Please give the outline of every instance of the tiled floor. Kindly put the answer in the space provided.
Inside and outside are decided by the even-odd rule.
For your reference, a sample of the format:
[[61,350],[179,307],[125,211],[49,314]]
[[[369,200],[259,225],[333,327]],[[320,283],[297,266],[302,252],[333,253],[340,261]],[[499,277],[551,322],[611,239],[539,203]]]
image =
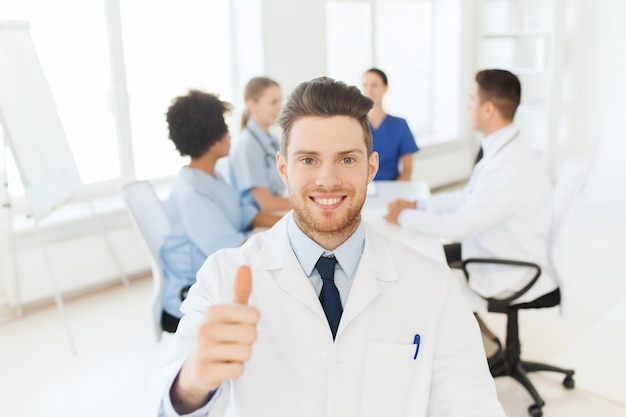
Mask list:
[[[21,318],[0,323],[0,415],[9,417],[138,416],[150,415],[145,393],[161,347],[153,341],[149,320],[150,277],[133,281],[128,287],[120,285],[66,302],[68,320],[79,353],[73,357],[56,308],[51,307],[32,312]],[[578,203],[566,230],[561,270],[568,280],[567,308],[563,317],[555,310],[522,312],[520,323],[525,357],[571,367],[576,370],[576,388],[570,391],[563,388],[560,380],[547,375],[533,375],[532,379],[547,402],[543,412],[546,417],[572,417],[581,416],[626,417],[626,387],[624,383],[626,340],[626,268],[620,258],[624,253],[623,237],[626,233],[626,220],[622,210],[607,210]],[[500,399],[509,417],[526,417],[530,398],[518,384],[508,378],[498,378],[496,382]],[[502,328],[502,319],[489,314],[485,319],[498,333]]]

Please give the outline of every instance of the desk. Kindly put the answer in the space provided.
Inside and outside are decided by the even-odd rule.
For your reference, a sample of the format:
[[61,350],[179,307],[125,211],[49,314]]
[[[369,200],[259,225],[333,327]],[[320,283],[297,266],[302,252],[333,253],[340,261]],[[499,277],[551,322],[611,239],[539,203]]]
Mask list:
[[373,181],[368,185],[366,202],[364,208],[380,208],[386,211],[388,203],[398,198],[402,198],[411,201],[428,198],[430,195],[430,189],[427,181]]
[[368,194],[362,212],[363,219],[377,231],[385,235],[401,242],[441,262],[446,262],[444,251],[439,237],[402,229],[397,225],[389,223],[383,218],[387,212],[387,204],[399,197],[410,201],[420,198],[427,198],[431,193],[426,181],[374,181],[368,187]]

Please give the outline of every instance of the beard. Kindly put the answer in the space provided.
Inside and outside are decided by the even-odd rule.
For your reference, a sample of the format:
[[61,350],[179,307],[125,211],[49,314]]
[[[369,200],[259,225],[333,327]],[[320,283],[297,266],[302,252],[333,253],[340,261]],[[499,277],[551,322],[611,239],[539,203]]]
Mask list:
[[333,250],[350,237],[359,226],[361,217],[361,210],[364,204],[366,195],[365,190],[347,189],[343,188],[329,191],[345,195],[342,205],[336,209],[322,210],[309,197],[314,190],[309,189],[299,190],[290,189],[289,194],[294,212],[294,220],[304,233],[327,250]]

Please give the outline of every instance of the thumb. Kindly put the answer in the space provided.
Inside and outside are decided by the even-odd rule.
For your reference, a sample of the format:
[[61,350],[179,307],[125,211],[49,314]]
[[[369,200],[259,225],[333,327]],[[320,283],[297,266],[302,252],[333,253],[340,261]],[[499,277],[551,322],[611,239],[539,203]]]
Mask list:
[[234,284],[234,303],[239,304],[247,304],[252,288],[252,283],[251,270],[247,265],[243,265],[238,268],[235,279]]

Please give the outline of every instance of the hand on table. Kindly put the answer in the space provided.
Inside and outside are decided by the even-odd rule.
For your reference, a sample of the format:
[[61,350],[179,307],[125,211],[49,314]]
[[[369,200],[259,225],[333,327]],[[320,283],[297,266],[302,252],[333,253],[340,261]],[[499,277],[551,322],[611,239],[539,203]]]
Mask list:
[[402,210],[407,209],[417,209],[417,203],[402,199],[397,199],[388,204],[388,212],[384,219],[391,223],[398,224],[398,218]]

